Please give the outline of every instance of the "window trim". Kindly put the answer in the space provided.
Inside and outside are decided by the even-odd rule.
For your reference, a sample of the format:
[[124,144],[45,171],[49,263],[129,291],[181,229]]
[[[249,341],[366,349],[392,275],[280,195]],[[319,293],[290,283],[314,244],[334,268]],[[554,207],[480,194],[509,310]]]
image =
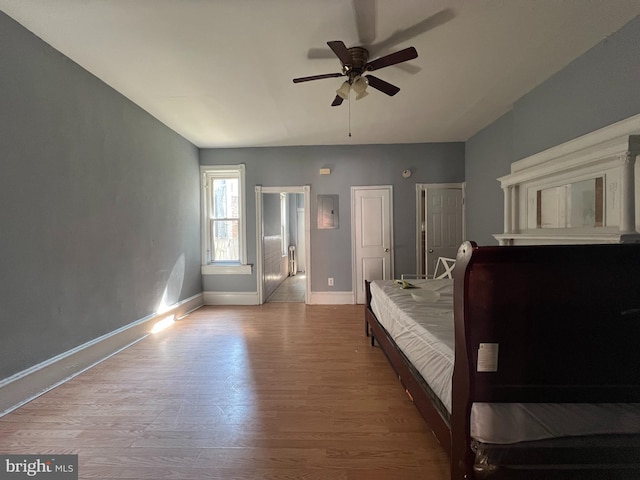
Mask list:
[[[201,274],[252,274],[252,265],[247,264],[246,216],[245,164],[236,165],[204,165],[200,167],[201,177]],[[211,236],[210,219],[211,193],[208,188],[212,178],[239,177],[239,210],[240,214],[239,225],[239,250],[240,258],[238,262],[231,261],[219,262],[212,261],[210,257]]]

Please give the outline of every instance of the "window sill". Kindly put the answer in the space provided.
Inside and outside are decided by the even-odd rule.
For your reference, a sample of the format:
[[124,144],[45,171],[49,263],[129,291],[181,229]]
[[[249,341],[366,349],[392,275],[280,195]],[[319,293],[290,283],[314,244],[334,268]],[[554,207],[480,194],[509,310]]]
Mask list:
[[201,274],[206,275],[248,275],[252,273],[252,264],[237,264],[215,265],[210,265],[202,265],[201,270]]

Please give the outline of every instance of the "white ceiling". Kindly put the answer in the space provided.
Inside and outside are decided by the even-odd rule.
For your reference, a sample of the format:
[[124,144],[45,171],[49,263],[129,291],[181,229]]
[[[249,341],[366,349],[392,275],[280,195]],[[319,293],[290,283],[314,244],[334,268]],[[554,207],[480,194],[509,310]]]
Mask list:
[[[510,109],[513,102],[639,14],[639,0],[97,0],[0,0],[0,9],[199,147],[401,143],[464,141]],[[372,53],[371,59],[414,45],[420,57],[407,63],[378,70],[375,75],[402,88],[396,96],[390,97],[369,87],[369,97],[336,107],[329,106],[344,77],[294,84],[292,78],[340,71],[340,63],[326,46],[328,40],[342,40],[348,47],[360,45],[355,8],[375,13],[375,45],[385,41],[388,46]],[[388,40],[398,30],[401,42]],[[352,137],[348,136],[350,118]]]

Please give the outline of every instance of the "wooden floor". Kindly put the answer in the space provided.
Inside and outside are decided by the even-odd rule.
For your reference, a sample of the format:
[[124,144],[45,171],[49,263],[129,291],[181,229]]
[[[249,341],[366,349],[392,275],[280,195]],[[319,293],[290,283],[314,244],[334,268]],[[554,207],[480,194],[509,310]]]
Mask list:
[[0,419],[0,454],[79,454],[79,478],[122,479],[293,479],[316,480],[448,479],[448,459],[402,389],[380,349],[370,347],[363,331],[363,306],[307,306],[297,303],[274,303],[256,307],[203,307],[162,332],[149,337]]

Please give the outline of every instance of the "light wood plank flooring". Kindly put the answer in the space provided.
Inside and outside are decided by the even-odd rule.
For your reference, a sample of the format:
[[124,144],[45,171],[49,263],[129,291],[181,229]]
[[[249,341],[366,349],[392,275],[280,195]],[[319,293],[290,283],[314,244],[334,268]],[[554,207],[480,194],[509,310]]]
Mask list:
[[352,480],[412,479],[447,480],[449,460],[400,386],[382,351],[369,346],[363,331],[363,306],[307,306],[297,303],[274,303],[256,307],[203,307],[162,332],[149,337],[0,419],[0,453],[79,454],[79,478],[122,479],[257,479]]

